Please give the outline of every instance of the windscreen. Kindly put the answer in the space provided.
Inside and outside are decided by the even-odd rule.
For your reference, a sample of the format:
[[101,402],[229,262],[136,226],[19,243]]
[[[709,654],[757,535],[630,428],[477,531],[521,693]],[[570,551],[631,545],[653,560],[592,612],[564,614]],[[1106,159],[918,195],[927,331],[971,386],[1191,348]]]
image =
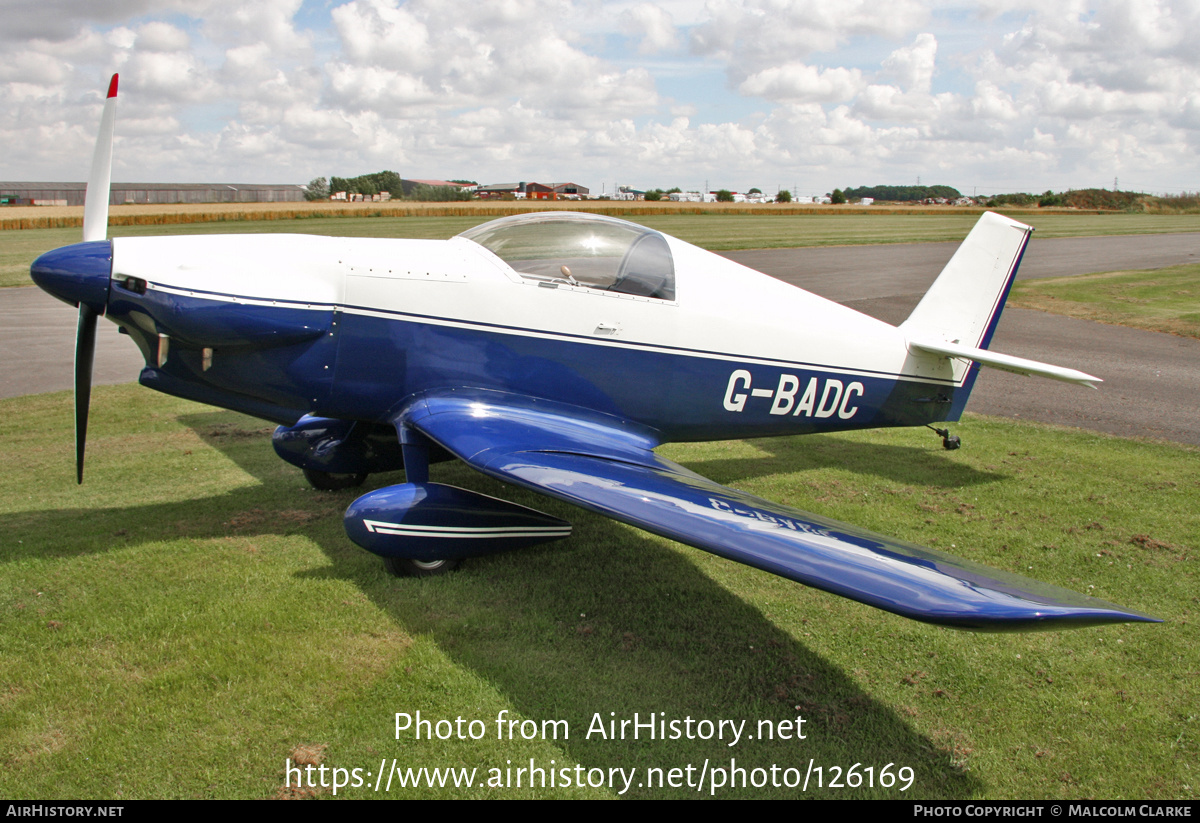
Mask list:
[[665,300],[675,300],[673,259],[665,238],[659,233],[633,223],[597,215],[558,212],[520,215],[489,222],[464,232],[459,236],[482,245],[523,276],[539,281],[565,284]]

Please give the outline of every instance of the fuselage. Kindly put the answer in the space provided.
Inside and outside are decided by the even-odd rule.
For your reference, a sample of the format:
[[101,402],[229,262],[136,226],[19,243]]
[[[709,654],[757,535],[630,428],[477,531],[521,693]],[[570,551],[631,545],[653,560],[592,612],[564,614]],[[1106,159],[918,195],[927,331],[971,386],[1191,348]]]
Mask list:
[[464,236],[445,241],[332,238],[303,235],[114,238],[106,314],[136,341],[147,359],[141,382],[164,391],[290,424],[303,414],[382,423],[416,392],[457,387],[492,389],[584,407],[656,429],[664,441],[719,439],[921,423],[956,417],[968,369],[955,361],[912,354],[898,329],[681,241],[640,229],[662,246],[673,275],[672,286],[652,297],[576,280],[582,259],[534,277]]

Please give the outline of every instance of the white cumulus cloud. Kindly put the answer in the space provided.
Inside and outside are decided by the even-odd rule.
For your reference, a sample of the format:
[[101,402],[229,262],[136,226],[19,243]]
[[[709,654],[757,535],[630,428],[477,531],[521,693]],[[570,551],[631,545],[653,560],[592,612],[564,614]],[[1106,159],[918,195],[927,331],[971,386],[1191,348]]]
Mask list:
[[1191,41],[1200,24],[1198,0],[1007,0],[873,3],[866,0],[709,0],[705,4],[673,0],[331,0],[324,4],[289,0],[8,0],[0,33],[0,136],[5,146],[0,179],[80,179],[110,73],[122,73],[116,174],[127,179],[280,181],[391,168],[413,177],[462,177],[496,181],[565,177],[595,188],[618,181],[641,186],[743,188],[777,178],[813,192],[861,182],[926,180],[954,185],[1043,188],[1107,184],[1118,171],[1123,185],[1195,190],[1200,172],[1200,52]]

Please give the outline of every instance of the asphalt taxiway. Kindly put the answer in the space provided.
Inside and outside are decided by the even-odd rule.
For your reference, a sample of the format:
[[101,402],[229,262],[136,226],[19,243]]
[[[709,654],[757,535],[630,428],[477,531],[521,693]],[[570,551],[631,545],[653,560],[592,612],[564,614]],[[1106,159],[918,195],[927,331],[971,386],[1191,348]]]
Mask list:
[[[1077,369],[1104,379],[1096,392],[1055,381],[1021,376],[987,368],[982,369],[967,407],[967,411],[1079,427],[1124,436],[1150,437],[1200,445],[1200,340],[1115,326],[1022,309],[1005,308],[990,347],[996,351]],[[895,325],[906,318],[954,252],[959,243],[932,243],[726,252],[730,258]],[[1200,234],[1182,234],[1040,239],[1035,234],[1022,260],[1017,279],[1035,279],[1106,271],[1154,269],[1200,261]]]

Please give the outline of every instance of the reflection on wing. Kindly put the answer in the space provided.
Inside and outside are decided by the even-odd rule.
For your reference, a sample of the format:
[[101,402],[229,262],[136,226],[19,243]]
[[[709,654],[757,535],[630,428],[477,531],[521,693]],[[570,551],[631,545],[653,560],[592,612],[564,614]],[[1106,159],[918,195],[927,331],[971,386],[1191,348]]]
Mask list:
[[616,419],[580,409],[497,392],[466,390],[426,395],[404,409],[398,423],[413,426],[481,472],[569,502],[638,527],[787,578],[914,619],[961,628],[996,631],[1062,628],[1155,619],[1074,592],[1001,572],[941,553],[767,501],[720,485],[653,453],[653,433]]

